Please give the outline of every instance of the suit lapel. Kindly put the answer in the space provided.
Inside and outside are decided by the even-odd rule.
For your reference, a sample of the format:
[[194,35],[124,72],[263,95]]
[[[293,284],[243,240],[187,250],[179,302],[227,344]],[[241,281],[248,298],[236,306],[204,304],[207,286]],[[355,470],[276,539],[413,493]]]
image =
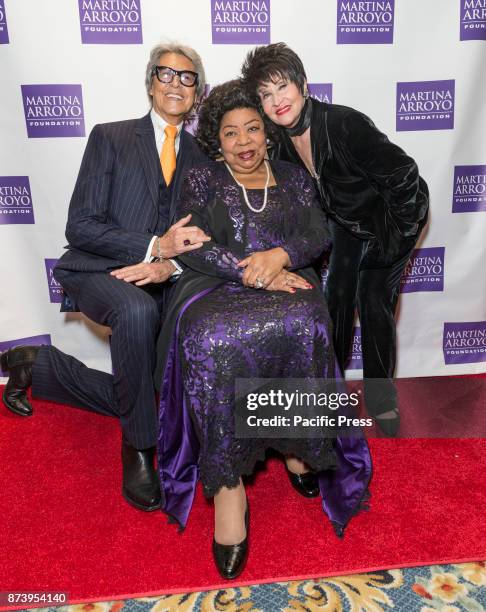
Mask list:
[[149,113],[138,121],[139,123],[135,130],[138,136],[137,141],[140,157],[146,180],[148,190],[149,190],[154,207],[158,210],[158,191],[161,174],[160,161],[157,154],[154,129]]

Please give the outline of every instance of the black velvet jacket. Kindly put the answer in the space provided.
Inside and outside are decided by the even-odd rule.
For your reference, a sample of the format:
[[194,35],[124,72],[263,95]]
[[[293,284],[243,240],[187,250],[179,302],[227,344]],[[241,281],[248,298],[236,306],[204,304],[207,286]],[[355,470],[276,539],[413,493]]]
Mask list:
[[[377,129],[369,118],[352,108],[312,100],[312,115],[310,132],[313,161],[317,176],[315,180],[323,206],[331,218],[348,229],[353,235],[370,241],[361,267],[380,267],[390,265],[413,247],[420,231],[427,219],[428,207],[428,189],[424,180],[420,177],[416,163]],[[281,138],[274,149],[273,157],[293,162],[305,167],[287,133],[280,128]]]

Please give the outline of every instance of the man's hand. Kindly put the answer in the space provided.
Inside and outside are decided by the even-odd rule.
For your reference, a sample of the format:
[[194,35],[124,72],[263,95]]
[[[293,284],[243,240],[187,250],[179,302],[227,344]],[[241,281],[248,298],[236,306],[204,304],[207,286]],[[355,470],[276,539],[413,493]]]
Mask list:
[[306,290],[315,288],[303,278],[295,273],[282,270],[278,276],[268,285],[264,289],[271,291],[280,291],[292,293],[295,293],[297,289],[301,289]]
[[257,282],[257,278],[262,284],[264,288],[268,285],[282,272],[283,268],[290,265],[290,260],[286,251],[280,247],[254,253],[239,262],[238,267],[242,267],[246,268],[243,275],[242,280],[244,285],[254,287]]
[[[170,227],[169,230],[154,243],[151,254],[154,258],[160,255],[166,259],[175,257],[180,254],[200,248],[204,242],[211,240],[198,226],[186,226],[193,215],[189,214]],[[159,242],[160,250],[158,249],[157,242]]]
[[163,283],[171,276],[176,269],[172,262],[166,260],[162,262],[146,263],[140,263],[135,265],[129,266],[112,271],[110,274],[116,278],[129,283],[133,283],[137,286],[142,286],[151,283]]

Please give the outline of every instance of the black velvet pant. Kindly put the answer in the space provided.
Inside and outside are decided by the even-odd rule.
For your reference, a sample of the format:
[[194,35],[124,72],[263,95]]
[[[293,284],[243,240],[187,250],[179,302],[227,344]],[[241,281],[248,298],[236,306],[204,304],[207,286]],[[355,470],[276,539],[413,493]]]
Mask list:
[[397,396],[393,381],[396,362],[396,332],[395,313],[400,290],[400,279],[411,254],[412,248],[399,260],[387,268],[361,269],[361,262],[369,242],[357,238],[341,226],[330,219],[330,226],[333,244],[329,265],[329,272],[326,288],[326,294],[330,315],[333,322],[335,350],[339,365],[343,371],[350,354],[356,306],[358,310],[361,328],[363,366],[363,377],[365,381],[365,399],[368,412],[372,417],[397,407]]

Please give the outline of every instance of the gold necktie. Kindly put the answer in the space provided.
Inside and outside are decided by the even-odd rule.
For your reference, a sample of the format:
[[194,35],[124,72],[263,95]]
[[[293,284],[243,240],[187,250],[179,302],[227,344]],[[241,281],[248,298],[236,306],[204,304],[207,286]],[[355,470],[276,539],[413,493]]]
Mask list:
[[178,130],[176,126],[167,125],[164,131],[166,136],[163,144],[160,157],[160,160],[162,171],[166,184],[169,185],[173,177],[176,167],[176,159],[175,142]]

